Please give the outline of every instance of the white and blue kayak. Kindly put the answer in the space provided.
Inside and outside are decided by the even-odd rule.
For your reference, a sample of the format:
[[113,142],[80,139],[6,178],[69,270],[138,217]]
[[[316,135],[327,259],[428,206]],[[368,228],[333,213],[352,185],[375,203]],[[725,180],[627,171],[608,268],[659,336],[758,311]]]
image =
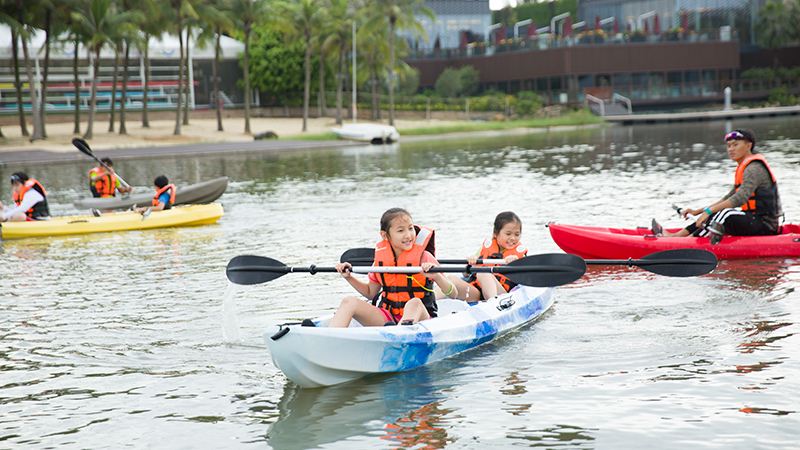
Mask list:
[[349,328],[330,328],[326,326],[332,315],[313,320],[317,327],[305,327],[295,324],[278,326],[267,333],[266,339],[274,364],[292,381],[302,387],[312,388],[334,385],[354,380],[370,374],[406,371],[444,359],[476,347],[530,323],[547,311],[554,303],[554,289],[518,286],[509,293],[471,306],[464,301],[445,299],[438,301],[438,317],[409,326],[363,327],[354,319]]

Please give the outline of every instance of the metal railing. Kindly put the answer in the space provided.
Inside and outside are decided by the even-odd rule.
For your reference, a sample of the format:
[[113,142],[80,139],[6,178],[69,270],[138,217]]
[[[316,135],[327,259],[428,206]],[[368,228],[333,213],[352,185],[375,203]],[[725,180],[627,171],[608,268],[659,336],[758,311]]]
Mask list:
[[605,101],[601,99],[590,94],[585,94],[585,103],[587,107],[589,106],[588,102],[592,102],[598,104],[599,106],[600,116],[605,116]]

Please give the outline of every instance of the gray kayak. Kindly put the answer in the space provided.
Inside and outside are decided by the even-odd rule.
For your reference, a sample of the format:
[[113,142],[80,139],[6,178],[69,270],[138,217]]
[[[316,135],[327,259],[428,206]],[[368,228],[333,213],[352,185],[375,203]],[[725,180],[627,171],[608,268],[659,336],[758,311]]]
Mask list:
[[[222,195],[226,189],[228,184],[228,177],[222,177],[211,180],[185,186],[178,186],[176,196],[175,205],[188,204],[200,204],[211,203]],[[99,209],[103,210],[118,209],[128,209],[135,204],[141,206],[150,205],[153,197],[153,192],[148,191],[144,193],[137,193],[127,196],[120,196],[112,198],[88,198],[79,200],[73,203],[79,209]]]

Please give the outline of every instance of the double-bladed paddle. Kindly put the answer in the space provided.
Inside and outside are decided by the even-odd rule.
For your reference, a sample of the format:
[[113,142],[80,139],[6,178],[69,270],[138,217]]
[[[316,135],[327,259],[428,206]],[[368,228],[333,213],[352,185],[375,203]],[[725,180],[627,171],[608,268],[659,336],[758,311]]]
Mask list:
[[[72,141],[73,145],[81,152],[92,158],[98,162],[98,163],[111,173],[113,170],[93,153],[88,144],[85,140],[81,138],[75,137]],[[114,172],[121,184],[126,188],[130,188],[130,185],[120,176]]]
[[[581,258],[568,254],[539,254],[525,257],[503,266],[481,267],[467,265],[461,266],[435,266],[430,269],[429,273],[477,273],[481,272],[502,273],[514,283],[530,286],[547,287],[563,285],[579,279],[586,272],[586,265]],[[335,267],[318,267],[314,265],[306,267],[290,267],[281,262],[271,258],[251,255],[240,255],[231,259],[227,266],[226,273],[229,280],[235,284],[250,285],[271,281],[289,273],[303,272],[313,274],[323,272],[337,272]],[[418,266],[397,267],[393,266],[382,267],[372,266],[353,266],[352,273],[421,273],[422,269]]]
[[[648,255],[640,259],[589,259],[584,261],[588,265],[618,265],[635,266],[660,275],[678,277],[684,277],[697,276],[709,273],[716,268],[717,258],[712,252],[698,249],[677,249],[657,252]],[[346,251],[341,257],[341,262],[349,262],[355,266],[368,266],[372,264],[374,259],[374,248],[355,248]],[[439,259],[439,264],[465,264],[468,260],[458,259]],[[504,264],[503,259],[488,259],[484,260],[478,259],[477,264]]]

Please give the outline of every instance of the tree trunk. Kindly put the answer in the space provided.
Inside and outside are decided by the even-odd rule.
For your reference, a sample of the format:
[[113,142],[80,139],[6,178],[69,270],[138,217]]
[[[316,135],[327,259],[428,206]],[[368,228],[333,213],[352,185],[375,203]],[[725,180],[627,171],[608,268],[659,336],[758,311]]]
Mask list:
[[18,37],[13,27],[11,28],[12,42],[12,49],[16,94],[19,120],[22,136],[29,136],[22,100],[22,86],[20,80],[19,70],[18,45]]
[[181,135],[181,111],[182,91],[184,74],[183,71],[184,67],[183,58],[184,48],[183,44],[182,25],[180,15],[178,21],[179,52],[179,75],[177,93],[175,126],[173,134],[176,135]]
[[221,31],[218,27],[216,31],[215,54],[212,66],[213,88],[213,97],[215,104],[216,115],[217,119],[218,131],[223,131],[222,112],[222,100],[220,96],[218,68],[221,49],[220,45],[221,35]]
[[39,113],[39,109],[38,98],[36,90],[36,84],[31,63],[26,39],[22,38],[22,45],[27,76],[29,85],[31,108],[33,127],[33,132],[30,138],[31,142],[42,138],[41,131],[41,117]]
[[251,93],[249,71],[249,57],[250,35],[251,30],[250,28],[250,24],[245,24],[245,41],[244,64],[245,89],[244,93],[245,117],[245,127],[244,132],[247,134],[251,134],[250,121],[250,103]]
[[190,93],[190,89],[194,90],[194,86],[190,84],[189,73],[190,69],[189,66],[190,62],[189,60],[190,46],[191,26],[187,26],[185,54],[185,77],[186,81],[184,89],[185,95],[184,102],[183,125],[189,125],[189,110],[191,94]]
[[145,67],[144,74],[144,80],[142,80],[143,86],[142,111],[142,128],[149,128],[148,103],[150,70],[149,49],[149,42],[150,34],[145,33],[145,35],[144,52],[143,50]]
[[128,72],[129,61],[130,41],[126,40],[122,42],[125,47],[124,59],[123,78],[120,111],[120,119],[119,134],[123,135],[127,134],[126,123],[126,111],[127,93],[129,77],[129,70]]
[[338,54],[338,63],[336,79],[336,112],[335,116],[336,124],[340,125],[343,123],[342,116],[342,95],[344,79],[344,75],[343,71],[344,61],[343,49],[340,48]]
[[371,116],[372,120],[376,120],[380,119],[380,107],[378,89],[378,82],[376,74],[373,68],[370,72],[371,101]]
[[90,100],[88,121],[86,133],[84,135],[84,139],[91,139],[93,136],[93,125],[96,107],[96,100],[97,82],[100,58],[100,46],[99,44],[95,50],[95,57],[93,63],[93,67],[92,82]]
[[394,107],[394,92],[395,70],[395,30],[396,18],[391,16],[390,21],[390,33],[389,37],[390,57],[389,78],[389,82],[388,86],[389,90],[389,125],[393,126],[395,114]]
[[304,66],[305,73],[304,82],[303,115],[302,132],[307,132],[307,126],[308,118],[310,95],[311,69],[311,40],[310,31],[305,31],[305,41],[306,47],[305,49]]
[[108,132],[115,132],[115,121],[116,101],[117,85],[118,75],[118,71],[120,59],[120,44],[116,44],[114,48],[114,52],[115,56],[113,69],[112,82],[112,91],[110,107],[110,112]]
[[46,8],[45,25],[45,57],[43,73],[41,103],[40,117],[41,132],[42,138],[47,138],[46,127],[46,120],[47,106],[46,102],[47,98],[47,84],[50,59],[50,33],[52,16],[52,12],[50,8]]
[[78,73],[79,51],[79,41],[76,36],[74,43],[73,69],[74,89],[74,123],[73,134],[80,134],[80,108],[81,104],[80,93],[80,82]]
[[320,50],[318,81],[318,117],[324,117],[327,113],[326,109],[325,86],[325,65],[322,53]]

